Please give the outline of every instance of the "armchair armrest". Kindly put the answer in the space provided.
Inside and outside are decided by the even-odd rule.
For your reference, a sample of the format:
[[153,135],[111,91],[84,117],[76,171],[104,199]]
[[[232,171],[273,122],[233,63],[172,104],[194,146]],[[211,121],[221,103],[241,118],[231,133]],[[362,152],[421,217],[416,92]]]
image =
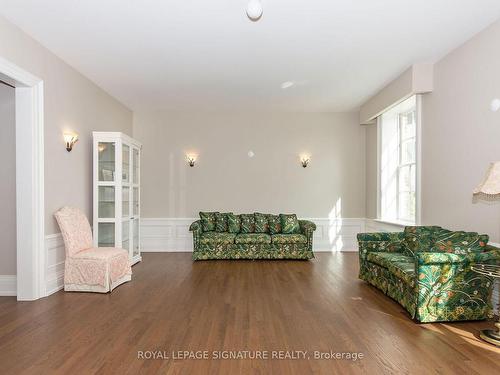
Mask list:
[[403,252],[402,243],[404,236],[404,232],[379,232],[377,233],[358,233],[357,237],[358,241],[359,249],[359,255],[361,260],[364,260],[369,252]]
[[299,222],[301,233],[309,237],[310,236],[312,236],[312,234],[316,229],[316,224],[310,221],[306,220],[299,220]]
[[202,233],[202,231],[201,220],[197,220],[190,225],[189,230],[190,231],[195,232],[192,234],[198,235]]
[[418,252],[420,253],[415,253],[415,257],[418,265],[435,265],[454,264],[467,263],[467,255],[461,255],[449,253],[431,252]]
[[202,229],[201,220],[197,220],[191,224],[189,230],[194,233],[193,234],[193,239],[194,253],[198,250],[200,238],[203,231]]
[[497,263],[500,259],[500,249],[486,246],[485,251],[465,254],[442,253],[434,252],[415,253],[418,297],[417,302],[416,319],[420,321],[474,320],[483,319],[491,314],[492,309],[490,296],[493,286],[492,278],[475,272],[470,268],[476,263]]

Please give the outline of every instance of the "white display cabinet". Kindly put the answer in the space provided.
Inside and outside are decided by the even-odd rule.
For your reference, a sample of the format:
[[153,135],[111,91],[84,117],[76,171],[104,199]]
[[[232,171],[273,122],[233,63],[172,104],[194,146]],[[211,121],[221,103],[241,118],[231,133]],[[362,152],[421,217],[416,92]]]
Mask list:
[[93,132],[93,229],[94,247],[112,247],[123,248],[129,252],[132,264],[141,261],[140,234],[140,173],[141,143],[120,132]]

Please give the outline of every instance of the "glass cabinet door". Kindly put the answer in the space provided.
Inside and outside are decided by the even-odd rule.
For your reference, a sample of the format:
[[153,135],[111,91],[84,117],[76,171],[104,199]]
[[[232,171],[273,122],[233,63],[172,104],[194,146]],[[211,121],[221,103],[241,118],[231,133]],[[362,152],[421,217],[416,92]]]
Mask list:
[[122,189],[122,215],[124,218],[130,216],[130,187],[126,186],[125,185]]
[[132,166],[133,174],[133,184],[138,184],[139,182],[139,150],[135,148],[133,150]]
[[130,183],[130,147],[127,145],[123,144],[122,151],[122,181],[126,183]]
[[128,250],[130,249],[130,222],[127,220],[122,222],[122,248]]
[[132,225],[133,245],[133,255],[134,257],[138,255],[139,255],[139,219],[135,219],[132,221]]
[[115,218],[115,186],[98,186],[98,218]]
[[133,215],[134,217],[138,217],[139,215],[139,189],[138,187],[134,187],[133,190]]
[[98,226],[98,247],[114,247],[115,245],[115,224],[113,223],[99,223]]
[[116,147],[114,142],[98,142],[98,177],[99,181],[104,181],[111,182],[115,181],[115,149]]

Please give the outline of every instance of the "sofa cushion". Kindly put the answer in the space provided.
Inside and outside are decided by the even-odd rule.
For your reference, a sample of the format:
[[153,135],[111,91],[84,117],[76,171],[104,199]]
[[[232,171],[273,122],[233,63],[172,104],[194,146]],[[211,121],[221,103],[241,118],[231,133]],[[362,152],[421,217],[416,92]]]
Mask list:
[[214,231],[216,226],[216,220],[215,216],[216,212],[199,212],[200,220],[201,218],[202,230],[205,232]]
[[435,241],[435,237],[438,231],[442,229],[441,227],[437,226],[406,226],[404,230],[403,250],[406,255],[412,256],[418,252],[429,252]]
[[281,230],[284,234],[300,233],[300,227],[296,214],[280,214]]
[[485,234],[481,235],[476,232],[453,231],[442,229],[437,232],[435,238],[435,242],[429,252],[443,252],[464,255],[469,253],[480,252],[484,251],[489,239],[489,236]]
[[281,233],[281,225],[280,216],[278,215],[268,215],[269,230],[271,234],[276,234]]
[[253,214],[242,214],[240,215],[241,221],[241,227],[240,232],[243,233],[254,233],[255,231],[255,219]]
[[260,213],[254,213],[255,223],[255,233],[269,233],[269,228],[268,215]]
[[239,233],[241,228],[241,220],[239,215],[236,215],[232,213],[228,213],[227,216],[228,232],[231,233]]
[[414,284],[416,275],[415,266],[415,260],[412,256],[407,256],[401,253],[375,252],[371,252],[373,253],[368,253],[367,260],[380,266],[385,268],[392,274],[396,276],[406,282],[410,284]]
[[215,229],[216,232],[228,232],[228,228],[227,213],[222,213],[216,212],[215,215],[216,224]]
[[235,243],[238,244],[270,244],[271,242],[271,237],[269,234],[261,233],[241,233],[237,235],[236,234]]
[[272,238],[271,239],[273,244],[306,244],[307,242],[307,238],[305,235],[299,234],[275,234],[270,237]]
[[201,234],[200,239],[200,243],[203,244],[213,245],[218,244],[233,244],[236,236],[236,234],[230,233],[221,233],[212,231],[210,232],[205,232]]

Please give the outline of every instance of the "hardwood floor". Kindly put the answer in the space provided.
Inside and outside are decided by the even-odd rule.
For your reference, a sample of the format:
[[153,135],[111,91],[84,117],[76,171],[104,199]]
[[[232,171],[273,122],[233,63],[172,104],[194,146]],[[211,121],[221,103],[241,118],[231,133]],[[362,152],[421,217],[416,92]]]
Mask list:
[[[313,261],[210,261],[193,263],[188,253],[146,253],[141,263],[133,267],[133,282],[122,285],[110,294],[70,293],[59,292],[47,298],[34,302],[17,302],[11,297],[0,297],[0,374],[29,373],[85,373],[252,374],[364,373],[371,374],[385,373],[412,374],[448,373],[487,374],[500,373],[500,350],[479,340],[476,331],[493,325],[488,322],[419,325],[413,322],[399,305],[374,288],[357,279],[357,253],[318,254]],[[267,351],[269,359],[218,360],[192,359],[141,359],[157,351],[156,356],[165,357],[179,351],[208,351],[208,356],[218,355],[223,351]],[[315,359],[314,351],[329,352],[361,352],[365,357],[356,361]],[[288,359],[272,359],[273,351],[305,351],[310,358]]]

